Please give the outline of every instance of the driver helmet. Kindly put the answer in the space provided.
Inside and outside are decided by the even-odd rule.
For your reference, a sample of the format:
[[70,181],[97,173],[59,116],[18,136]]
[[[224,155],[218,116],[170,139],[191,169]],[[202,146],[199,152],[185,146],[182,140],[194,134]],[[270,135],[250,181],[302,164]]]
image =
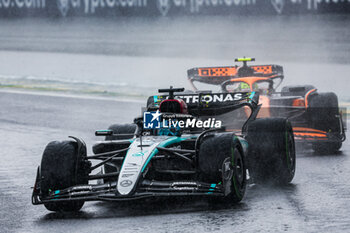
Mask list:
[[237,88],[236,90],[239,91],[250,91],[250,87],[249,84],[245,83],[246,82],[241,82]]
[[[188,114],[188,107],[184,100],[175,98],[177,99],[167,99],[162,101],[159,107],[160,112],[165,113],[184,114]],[[163,126],[160,127],[159,134],[161,136],[180,136],[182,131],[180,127],[178,125],[176,126],[172,126],[169,128],[163,128]],[[178,119],[174,118],[173,121],[178,121]]]

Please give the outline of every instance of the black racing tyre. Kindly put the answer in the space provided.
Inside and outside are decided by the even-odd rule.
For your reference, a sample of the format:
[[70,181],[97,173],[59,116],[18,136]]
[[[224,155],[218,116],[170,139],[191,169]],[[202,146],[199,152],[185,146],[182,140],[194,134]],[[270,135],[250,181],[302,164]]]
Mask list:
[[284,86],[281,91],[281,95],[284,96],[305,96],[305,94],[309,91],[313,89],[315,89],[315,87],[311,85],[291,85],[287,86]]
[[[114,134],[131,134],[135,133],[136,129],[136,125],[134,124],[114,124],[110,126],[109,127],[108,129],[113,131]],[[134,137],[132,136],[106,136],[105,140],[115,140],[130,139]]]
[[221,134],[210,135],[204,138],[200,146],[198,159],[198,163],[200,175],[200,180],[207,183],[213,183],[217,184],[222,182],[225,192],[225,196],[222,200],[234,203],[240,202],[244,196],[246,187],[246,173],[245,158],[239,142],[233,133],[225,133]]
[[[112,124],[108,129],[113,131],[114,134],[131,134],[135,133],[136,127],[136,125],[134,124]],[[113,164],[109,163],[110,164],[105,164],[104,167],[105,173],[109,173],[118,172],[118,170]],[[105,140],[115,140],[130,139],[134,137],[132,136],[106,136]],[[109,181],[113,181],[112,180],[107,178],[103,180],[105,183]],[[109,151],[103,151],[99,153],[107,152]],[[122,149],[124,148],[119,148]]]
[[295,164],[296,160],[294,136],[291,124],[287,119],[281,118],[266,118],[262,119],[257,119],[249,124],[247,138],[249,145],[249,154],[247,159],[249,168],[249,173],[255,182],[270,182],[283,185],[291,182],[295,173]]
[[310,96],[309,103],[307,111],[308,111],[309,121],[312,127],[312,128],[320,130],[325,131],[330,134],[330,141],[312,143],[313,150],[319,153],[335,153],[341,148],[342,144],[340,132],[341,132],[341,126],[339,116],[339,112],[338,99],[335,93],[319,93],[318,94]]
[[[40,166],[41,182],[41,192],[43,197],[48,196],[51,191],[60,190],[79,184],[88,184],[88,174],[89,172],[84,163],[80,162],[77,167],[78,161],[84,161],[84,158],[79,158],[83,155],[79,155],[77,149],[78,146],[76,142],[72,141],[53,141],[48,144],[44,150]],[[84,204],[84,201],[67,201],[63,202],[49,203],[44,204],[47,209],[51,211],[79,211]]]

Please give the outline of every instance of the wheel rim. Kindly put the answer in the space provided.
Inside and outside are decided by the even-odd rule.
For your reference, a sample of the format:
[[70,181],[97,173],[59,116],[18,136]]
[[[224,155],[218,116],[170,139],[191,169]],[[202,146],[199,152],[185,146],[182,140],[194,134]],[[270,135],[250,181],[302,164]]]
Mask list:
[[236,153],[239,155],[235,157],[235,161],[234,168],[236,176],[236,178],[240,185],[241,183],[242,185],[244,178],[244,170],[243,163],[240,153]]
[[[224,180],[230,182],[231,180],[236,189],[237,188],[241,189],[244,182],[244,169],[243,160],[239,151],[237,150],[232,150],[232,158],[229,157],[224,160],[223,165],[222,171],[223,177]],[[237,153],[234,152],[236,151]]]
[[231,163],[231,159],[229,157],[225,159],[223,163],[223,170],[222,168],[223,174],[223,179],[226,181],[230,180],[232,178],[233,174],[233,167]]
[[287,166],[291,173],[292,174],[294,173],[295,169],[295,154],[293,144],[293,136],[290,132],[286,132],[286,153],[287,161],[286,159]]

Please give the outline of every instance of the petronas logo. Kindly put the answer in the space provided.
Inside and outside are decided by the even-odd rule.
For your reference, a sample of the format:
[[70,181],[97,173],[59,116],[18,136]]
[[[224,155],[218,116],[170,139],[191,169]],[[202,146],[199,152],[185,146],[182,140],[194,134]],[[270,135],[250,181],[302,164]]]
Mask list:
[[57,0],[57,6],[62,16],[65,17],[67,14],[69,10],[69,0]]
[[271,0],[271,2],[274,8],[278,14],[280,14],[284,11],[283,10],[285,4],[285,0]]
[[170,6],[171,6],[170,0],[157,0],[157,7],[162,15],[165,16],[166,16],[169,10],[170,10]]

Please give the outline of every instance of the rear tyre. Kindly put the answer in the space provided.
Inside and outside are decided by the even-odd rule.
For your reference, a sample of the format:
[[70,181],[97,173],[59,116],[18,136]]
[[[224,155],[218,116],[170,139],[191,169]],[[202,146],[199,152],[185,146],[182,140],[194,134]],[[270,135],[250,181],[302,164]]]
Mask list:
[[327,132],[330,137],[328,141],[323,142],[319,142],[313,143],[312,147],[315,152],[324,154],[325,153],[334,153],[338,152],[342,145],[341,127],[339,115],[338,98],[334,93],[319,93],[319,94],[311,96],[309,102],[308,111],[309,117],[309,121],[313,128]]
[[248,165],[250,174],[255,182],[270,182],[283,185],[291,182],[295,173],[295,162],[296,158],[295,153],[295,148],[294,137],[291,125],[289,121],[283,118],[268,118],[264,119],[257,119],[248,126],[248,132],[247,139],[249,143],[249,150]]
[[[79,184],[88,184],[88,176],[89,170],[85,167],[88,161],[83,158],[84,155],[79,154],[77,150],[78,146],[76,142],[70,141],[53,141],[48,144],[45,149],[42,158],[40,168],[41,180],[41,193],[44,198],[48,196],[51,192],[64,189]],[[44,204],[47,209],[51,211],[79,211],[84,204],[84,201],[63,201],[65,202],[48,203]]]
[[240,145],[238,139],[235,139],[235,135],[230,133],[210,135],[201,142],[198,160],[198,164],[200,172],[200,178],[203,182],[217,184],[221,183],[223,185],[225,192],[225,196],[223,201],[234,203],[240,202],[244,196],[246,187],[246,172],[245,159]]

